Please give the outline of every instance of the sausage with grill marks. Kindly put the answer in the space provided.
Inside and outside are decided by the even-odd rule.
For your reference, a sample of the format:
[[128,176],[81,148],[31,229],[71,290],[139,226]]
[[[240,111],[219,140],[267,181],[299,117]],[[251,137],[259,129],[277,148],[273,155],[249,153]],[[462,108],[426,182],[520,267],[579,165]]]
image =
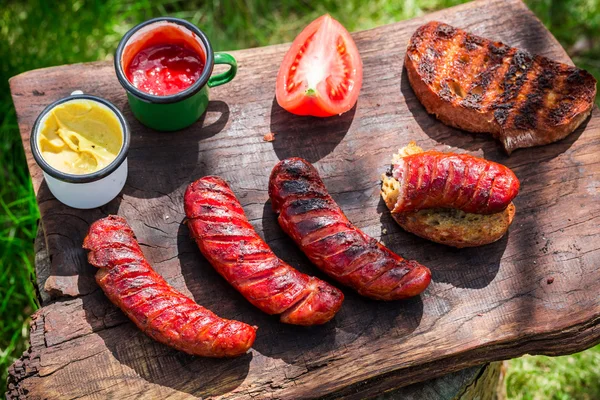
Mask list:
[[477,157],[432,151],[425,152],[413,141],[393,155],[391,167],[382,177],[381,195],[393,218],[403,229],[428,240],[442,244],[459,248],[481,246],[495,242],[505,235],[513,221],[517,209],[512,201],[519,189],[519,182],[514,173],[504,166]]
[[351,287],[364,296],[381,300],[395,300],[414,296],[423,292],[430,282],[431,276],[429,269],[415,261],[405,260],[351,224],[342,211],[328,193],[318,173],[311,164],[300,158],[290,158],[277,163],[271,174],[269,184],[269,193],[274,211],[279,214],[278,220],[281,227],[297,244],[313,263],[335,279],[344,284]]
[[505,210],[518,193],[520,184],[514,173],[508,168],[500,164],[466,154],[444,153],[433,151],[428,151],[403,157],[399,157],[395,160],[391,170],[391,176],[399,182],[398,198],[391,211],[395,213],[407,212],[433,208],[446,208],[457,209],[468,213],[481,214],[493,214]]
[[230,357],[242,355],[252,346],[256,336],[256,328],[238,321],[223,319],[198,304],[173,288],[157,273],[152,268],[145,258],[131,228],[123,217],[109,216],[92,223],[83,244],[84,249],[90,250],[88,257],[90,264],[99,268],[96,274],[96,281],[111,301],[116,305],[147,335],[162,343],[189,354],[207,357]]
[[184,206],[190,230],[200,250],[217,271],[221,275],[252,304],[267,314],[280,314],[280,320],[285,323],[300,325],[315,325],[325,323],[332,319],[340,308],[344,297],[340,290],[317,278],[301,273],[277,257],[249,223],[239,202],[226,182],[219,177],[207,176],[196,181],[189,185],[184,196]]

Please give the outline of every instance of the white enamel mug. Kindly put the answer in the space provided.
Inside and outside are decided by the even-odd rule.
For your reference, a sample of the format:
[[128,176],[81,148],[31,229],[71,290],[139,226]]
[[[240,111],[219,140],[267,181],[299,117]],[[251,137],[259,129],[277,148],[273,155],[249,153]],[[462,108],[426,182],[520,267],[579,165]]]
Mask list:
[[[81,209],[89,209],[99,207],[108,203],[118,195],[124,186],[128,174],[127,157],[130,141],[130,135],[127,122],[118,108],[106,100],[95,96],[74,93],[71,96],[58,100],[51,104],[42,111],[34,124],[30,138],[30,143],[33,156],[36,162],[41,168],[48,187],[52,194],[61,202],[71,207]],[[122,146],[116,158],[107,166],[95,172],[87,174],[71,174],[60,171],[53,167],[44,160],[40,151],[38,138],[40,130],[48,116],[48,112],[58,105],[70,102],[76,102],[83,100],[94,101],[114,114],[121,124]]]

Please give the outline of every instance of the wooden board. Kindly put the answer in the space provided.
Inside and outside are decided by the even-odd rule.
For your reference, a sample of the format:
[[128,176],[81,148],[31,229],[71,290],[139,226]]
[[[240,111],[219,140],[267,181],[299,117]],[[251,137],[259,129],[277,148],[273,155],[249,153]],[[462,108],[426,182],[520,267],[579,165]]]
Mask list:
[[[560,143],[518,151],[508,158],[492,138],[447,128],[426,113],[413,94],[402,66],[406,43],[419,24],[435,19],[565,62],[571,62],[555,39],[520,1],[478,1],[415,19],[354,34],[364,62],[364,82],[357,108],[339,117],[324,119],[295,117],[279,108],[274,99],[274,81],[279,63],[288,47],[283,45],[233,52],[241,67],[233,83],[214,89],[206,117],[193,127],[177,133],[156,133],[141,126],[131,114],[110,62],[72,65],[28,72],[12,79],[10,83],[45,230],[50,263],[41,286],[57,300],[35,313],[31,347],[9,377],[11,395],[26,394],[32,398],[89,398],[170,397],[277,398],[330,397],[361,398],[479,364],[529,353],[555,355],[576,352],[600,342],[600,119],[597,108],[583,126]],[[286,326],[254,309],[216,274],[189,238],[181,202],[187,183],[206,174],[219,174],[231,184],[253,225],[279,256],[302,271],[323,277],[280,230],[267,200],[268,174],[277,161],[288,156],[301,156],[314,163],[336,201],[355,224],[407,258],[415,259],[432,268],[433,283],[421,297],[400,302],[385,303],[366,300],[345,289],[346,302],[334,321],[316,329]],[[457,250],[428,242],[402,231],[393,221],[379,197],[379,179],[393,151],[414,139],[425,149],[450,150],[478,155],[511,166],[522,182],[522,191],[515,201],[518,213],[508,235],[497,243],[480,248]],[[132,326],[106,299],[93,280],[94,269],[88,265],[80,245],[90,223],[112,212],[127,217],[154,266],[170,283],[221,316],[239,319],[260,327],[253,351],[234,360],[213,360],[190,357],[153,342]],[[123,110],[132,128],[129,177],[121,196],[100,209],[81,211],[63,206],[51,196],[27,146],[31,127],[42,107],[76,89],[108,98]],[[276,132],[275,142],[263,142],[264,133]]]
[[[377,396],[377,400],[395,399],[412,400],[488,400],[503,399],[504,368],[501,362],[493,362],[487,364],[468,368],[433,379],[388,391]],[[40,360],[34,355],[32,361],[32,351],[26,354],[11,367],[9,385],[9,390],[7,394],[9,398],[32,398],[32,393],[27,389],[24,393],[22,389],[23,385],[16,383],[22,381],[23,377],[29,374],[32,366],[37,364]],[[45,248],[45,236],[42,227],[39,228],[35,243],[36,253],[36,270],[41,272],[48,260]],[[38,317],[34,315],[34,322],[30,341],[33,348],[44,346],[45,335],[43,329],[38,329],[36,322]],[[75,383],[88,388],[89,392],[83,391],[77,397],[87,398],[96,396],[97,390],[91,388],[97,383],[77,382]],[[57,303],[58,310],[70,313],[68,309],[63,307],[66,303]],[[61,392],[52,397],[61,398],[65,394]],[[51,310],[54,304],[48,306],[45,310]],[[126,321],[122,314],[114,310],[123,317],[122,322]],[[42,305],[46,303],[42,297]],[[48,393],[43,397],[48,399]],[[195,397],[187,395],[183,397]]]

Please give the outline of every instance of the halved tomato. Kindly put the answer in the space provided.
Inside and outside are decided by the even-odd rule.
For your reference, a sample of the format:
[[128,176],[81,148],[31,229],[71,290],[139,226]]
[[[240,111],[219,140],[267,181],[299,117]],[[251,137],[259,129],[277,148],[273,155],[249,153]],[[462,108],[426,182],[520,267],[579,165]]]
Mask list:
[[276,98],[280,106],[290,112],[299,115],[310,115],[320,117],[325,117],[343,113],[351,109],[356,103],[362,83],[362,61],[355,43],[346,29],[337,21],[327,14],[320,17],[307,26],[296,38],[285,56],[278,73],[276,84]]

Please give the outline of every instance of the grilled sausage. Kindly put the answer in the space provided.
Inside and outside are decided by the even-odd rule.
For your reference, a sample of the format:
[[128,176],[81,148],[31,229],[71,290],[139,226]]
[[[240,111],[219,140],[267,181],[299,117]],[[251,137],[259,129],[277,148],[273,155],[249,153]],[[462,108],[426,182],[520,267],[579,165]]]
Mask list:
[[[413,141],[393,155],[391,167],[382,177],[381,195],[396,222],[407,231],[431,241],[459,248],[480,246],[495,242],[505,235],[514,219],[516,211],[515,205],[510,200],[517,194],[519,183],[510,170],[500,165],[479,158],[434,152],[425,152]],[[482,214],[467,212],[453,207],[486,213]],[[504,211],[494,212],[497,208]],[[407,209],[416,211],[403,211]]]
[[280,320],[285,323],[300,325],[313,325],[322,324],[332,319],[340,308],[344,297],[340,290],[317,278],[311,277],[296,270],[277,257],[249,223],[239,202],[226,182],[219,177],[209,176],[200,179],[189,185],[184,196],[184,206],[191,233],[202,253],[219,273],[252,304],[267,314],[280,314]]
[[318,173],[311,164],[300,158],[289,158],[278,163],[270,174],[269,193],[274,211],[279,214],[278,220],[281,227],[298,245],[313,263],[335,279],[344,284],[351,287],[364,296],[381,300],[395,300],[418,295],[429,285],[431,277],[429,269],[414,261],[407,261],[390,250],[352,225],[328,193]]
[[552,143],[565,137],[577,128],[591,112],[596,92],[596,80],[587,71],[496,42],[473,35],[463,30],[438,22],[430,22],[418,28],[410,40],[405,59],[405,64],[409,81],[417,97],[430,114],[434,114],[445,124],[472,132],[490,133],[501,142],[509,155],[515,149]]
[[517,194],[519,190],[519,181],[513,172],[508,168],[500,164],[466,154],[443,153],[435,151],[429,151],[396,159],[390,172],[392,177],[399,182],[399,196],[392,210],[393,213],[399,213],[434,208],[454,208],[468,213],[483,214],[493,214],[505,210]]
[[256,328],[238,321],[223,319],[193,301],[173,288],[158,274],[154,271],[145,258],[131,228],[123,218],[118,216],[110,216],[93,222],[82,246],[89,250],[88,259],[91,265],[99,268],[96,274],[96,281],[111,301],[116,305],[147,335],[162,343],[189,354],[207,357],[231,357],[243,354],[252,346],[256,335]]

